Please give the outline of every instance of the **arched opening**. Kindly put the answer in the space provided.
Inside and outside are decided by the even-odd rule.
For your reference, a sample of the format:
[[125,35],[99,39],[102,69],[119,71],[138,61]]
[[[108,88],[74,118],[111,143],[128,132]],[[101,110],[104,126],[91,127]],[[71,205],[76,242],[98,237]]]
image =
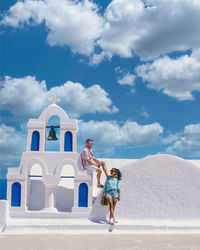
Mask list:
[[18,182],[16,182],[12,184],[11,195],[11,206],[18,207],[20,207],[21,203],[21,184]]
[[78,201],[79,207],[88,207],[88,185],[85,183],[81,183],[79,186],[79,199]]
[[59,116],[55,115],[54,115],[50,117],[46,126],[46,141],[45,145],[46,151],[60,151],[60,120]]
[[28,170],[28,176],[27,178],[28,182],[27,189],[28,187],[27,194],[27,200],[28,200],[27,204],[28,210],[41,210],[44,208],[45,196],[45,186],[42,180],[42,169],[40,165],[36,163],[37,164],[33,164]]
[[56,207],[58,211],[67,212],[71,212],[72,210],[73,205],[74,201],[74,167],[68,164],[62,167],[61,175],[59,184],[58,185],[56,188]]
[[39,151],[39,145],[40,137],[40,133],[38,131],[34,131],[32,134],[31,147],[31,151]]
[[68,130],[65,134],[65,139],[64,143],[65,141],[64,146],[64,151],[72,152],[72,133],[69,131]]

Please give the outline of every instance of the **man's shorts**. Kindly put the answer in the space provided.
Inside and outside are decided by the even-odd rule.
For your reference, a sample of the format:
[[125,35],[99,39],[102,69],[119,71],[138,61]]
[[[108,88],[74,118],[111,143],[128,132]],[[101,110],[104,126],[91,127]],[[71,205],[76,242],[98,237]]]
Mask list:
[[85,169],[90,170],[97,171],[98,167],[95,167],[97,166],[87,164],[87,165],[84,166]]

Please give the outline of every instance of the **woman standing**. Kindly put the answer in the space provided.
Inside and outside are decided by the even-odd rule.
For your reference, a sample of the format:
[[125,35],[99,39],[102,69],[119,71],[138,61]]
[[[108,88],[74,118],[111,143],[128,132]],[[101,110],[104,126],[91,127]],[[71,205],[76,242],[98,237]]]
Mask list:
[[109,176],[106,170],[105,173],[107,177],[107,178],[105,182],[102,196],[102,200],[106,197],[108,201],[109,204],[110,214],[108,222],[109,224],[113,224],[119,222],[115,219],[114,214],[114,212],[117,201],[117,200],[120,201],[120,182],[122,175],[119,169],[115,168],[113,168],[110,170],[110,174]]

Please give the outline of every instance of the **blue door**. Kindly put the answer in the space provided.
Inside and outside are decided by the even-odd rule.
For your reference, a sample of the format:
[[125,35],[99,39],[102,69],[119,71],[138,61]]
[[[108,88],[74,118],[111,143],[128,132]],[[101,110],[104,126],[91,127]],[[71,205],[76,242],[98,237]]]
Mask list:
[[79,207],[88,207],[88,185],[85,183],[81,183],[79,186]]
[[39,145],[40,135],[38,131],[34,131],[32,134],[31,149],[31,151],[39,151]]
[[72,133],[69,131],[68,130],[65,134],[65,138],[64,151],[67,151],[72,152]]
[[21,184],[17,182],[16,182],[12,184],[11,195],[11,206],[19,207],[21,203]]

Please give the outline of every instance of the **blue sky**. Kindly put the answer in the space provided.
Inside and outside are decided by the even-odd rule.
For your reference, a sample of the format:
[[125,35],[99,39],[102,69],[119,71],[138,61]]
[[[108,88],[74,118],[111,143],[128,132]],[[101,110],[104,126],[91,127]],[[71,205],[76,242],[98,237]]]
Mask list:
[[43,109],[49,104],[48,97],[55,93],[62,100],[59,104],[68,114],[70,118],[79,119],[79,153],[83,147],[85,139],[89,137],[94,139],[94,151],[97,157],[130,158],[139,158],[158,153],[170,153],[187,159],[200,157],[200,117],[199,113],[200,101],[200,3],[196,0],[151,0],[78,1],[60,0],[46,0],[8,1],[4,0],[1,3],[1,63],[0,96],[1,108],[0,143],[2,166],[15,166],[19,163],[21,152],[25,151],[27,130],[26,126],[29,118],[38,117]]

